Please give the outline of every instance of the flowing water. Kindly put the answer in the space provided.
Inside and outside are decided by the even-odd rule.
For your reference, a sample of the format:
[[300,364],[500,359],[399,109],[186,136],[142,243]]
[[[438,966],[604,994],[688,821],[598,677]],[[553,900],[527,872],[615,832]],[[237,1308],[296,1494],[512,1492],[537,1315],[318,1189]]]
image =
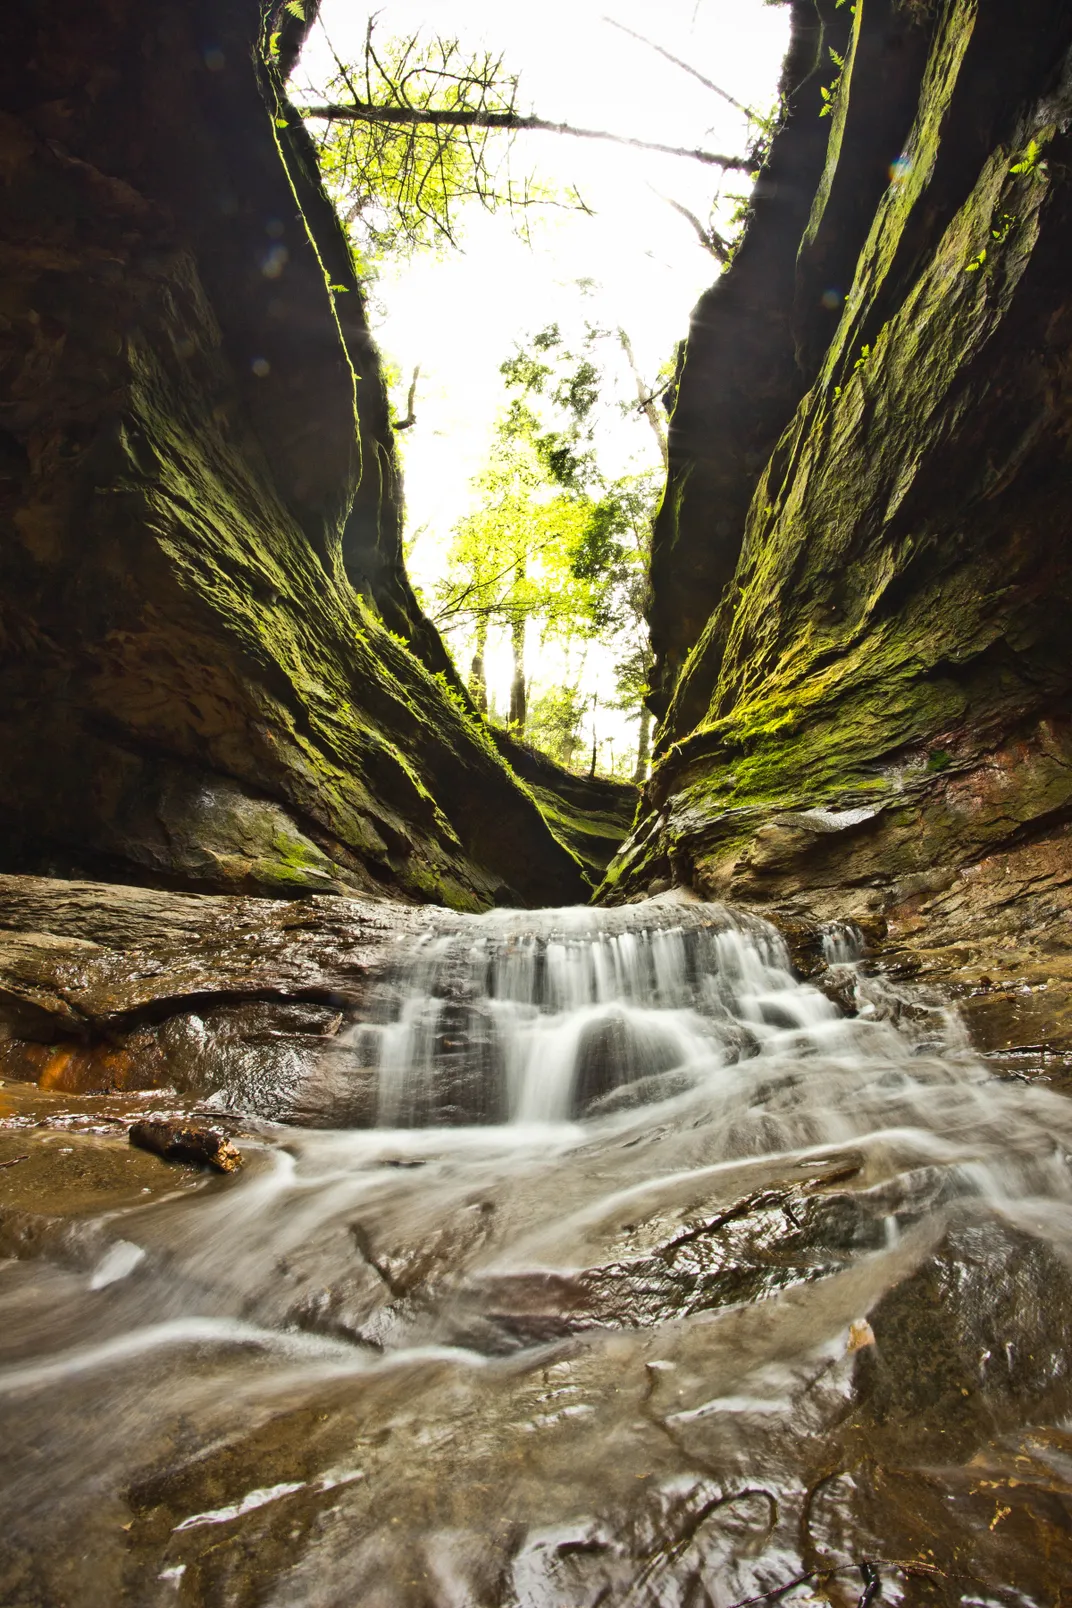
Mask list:
[[[294,1096],[291,1123],[240,1118],[244,1173],[224,1180],[170,1169],[113,1138],[114,1100],[30,1105],[10,1117],[29,1160],[1,1177],[0,1358],[1,1601],[7,1604],[262,1604],[332,1608],[728,1608],[745,1602],[1053,1605],[1071,1600],[1072,1536],[1072,1106],[1045,1088],[993,1078],[966,1045],[955,1015],[867,974],[851,928],[830,930],[824,991],[795,979],[775,929],[717,906],[645,906],[447,918],[380,980],[366,1012]],[[47,1165],[55,1208],[30,1187]]]

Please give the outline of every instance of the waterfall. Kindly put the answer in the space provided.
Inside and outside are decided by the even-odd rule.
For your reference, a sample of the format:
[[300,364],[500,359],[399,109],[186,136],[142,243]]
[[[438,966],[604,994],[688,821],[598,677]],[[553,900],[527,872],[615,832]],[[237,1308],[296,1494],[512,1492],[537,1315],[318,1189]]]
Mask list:
[[[851,924],[830,926],[813,982],[799,978],[774,927],[728,907],[651,901],[636,907],[430,916],[429,930],[376,979],[361,1022],[322,1049],[287,1123],[228,1106],[246,1166],[227,1180],[169,1169],[114,1128],[116,1101],[25,1089],[16,1165],[0,1174],[0,1428],[6,1545],[34,1581],[62,1557],[109,1559],[89,1608],[113,1603],[116,1579],[137,1581],[130,1603],[245,1601],[296,1608],[555,1608],[606,1602],[648,1608],[812,1600],[809,1570],[850,1589],[836,1600],[898,1602],[928,1569],[958,1583],[943,1603],[1052,1603],[1072,1564],[1067,1473],[1072,1395],[1072,1106],[1053,1089],[992,1076],[947,1004],[878,975]],[[68,1575],[41,1602],[72,1601]],[[237,1066],[233,1093],[253,1085]]]
[[557,1123],[604,1114],[685,1090],[742,1060],[812,1042],[840,1013],[817,989],[793,981],[787,948],[774,927],[717,905],[648,910],[639,921],[634,911],[550,910],[527,915],[503,911],[429,936],[389,975],[373,1000],[372,1017],[350,1038],[357,1064],[378,1069],[377,1125],[412,1128],[443,1123]]

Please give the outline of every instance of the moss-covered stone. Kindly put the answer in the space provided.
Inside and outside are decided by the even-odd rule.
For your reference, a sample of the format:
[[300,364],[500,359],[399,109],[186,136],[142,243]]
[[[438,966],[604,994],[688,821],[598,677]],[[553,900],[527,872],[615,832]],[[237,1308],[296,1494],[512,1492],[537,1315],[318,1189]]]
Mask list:
[[797,254],[816,186],[823,172],[830,123],[820,117],[822,92],[836,72],[828,52],[846,52],[852,18],[835,0],[793,0],[791,41],[780,83],[783,121],[752,197],[749,226],[731,265],[699,302],[692,316],[670,426],[670,460],[667,487],[653,530],[651,626],[655,659],[653,707],[663,716],[682,664],[734,572],[747,508],[762,468],[809,381],[795,357],[800,340],[793,309]]
[[599,883],[634,822],[640,790],[635,784],[576,774],[553,762],[549,757],[497,727],[492,734],[499,753],[528,788],[557,840],[577,857],[594,886]]
[[[757,483],[735,573],[683,669],[663,726],[658,760],[633,837],[609,870],[603,897],[633,898],[667,870],[703,894],[838,913],[899,909],[906,878],[959,875],[1052,832],[1072,810],[1071,680],[1064,625],[1072,600],[1072,562],[1067,515],[1072,226],[1067,62],[1072,30],[1067,8],[1037,0],[1029,7],[948,0],[930,11],[915,121],[860,247],[852,284],[814,380]],[[831,212],[842,166],[866,157],[847,140],[864,37],[878,0],[862,0],[839,94],[830,152],[804,249]],[[1060,884],[1049,920],[1068,921],[1067,888]]]
[[12,21],[2,70],[0,144],[5,271],[0,300],[5,356],[0,412],[0,516],[4,523],[0,807],[5,866],[257,891],[378,890],[475,909],[499,900],[572,902],[589,892],[577,859],[561,845],[480,724],[435,674],[447,661],[405,582],[398,542],[399,504],[383,387],[344,240],[258,50],[262,12],[255,0],[233,0],[205,11],[185,4],[94,8],[56,0]]

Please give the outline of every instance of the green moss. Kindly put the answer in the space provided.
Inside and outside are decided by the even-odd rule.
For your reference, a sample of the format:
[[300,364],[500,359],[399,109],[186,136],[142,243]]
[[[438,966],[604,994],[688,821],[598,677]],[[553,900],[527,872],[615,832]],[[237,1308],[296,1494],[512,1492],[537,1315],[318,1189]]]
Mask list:
[[[479,869],[438,797],[433,773],[445,763],[472,770],[474,787],[501,796],[500,813],[514,810],[535,841],[546,831],[534,801],[512,776],[483,727],[444,677],[431,675],[398,636],[392,636],[351,589],[338,563],[326,567],[272,496],[270,474],[250,475],[247,441],[238,455],[224,434],[203,429],[205,406],[200,390],[188,393],[161,367],[159,350],[135,338],[130,345],[141,464],[128,464],[124,490],[139,503],[167,571],[144,588],[164,598],[175,585],[188,597],[186,645],[167,650],[190,664],[186,679],[198,685],[167,701],[179,725],[166,737],[173,749],[203,756],[210,766],[282,798],[299,814],[363,858],[396,875],[407,892],[469,907],[486,904],[508,867],[487,874]],[[277,845],[262,856],[276,883],[301,883],[324,868],[303,862],[301,847]],[[569,861],[547,835],[540,851],[567,876]],[[252,732],[234,726],[233,710],[253,719]],[[174,672],[161,662],[150,674],[172,680]]]
[[864,5],[857,4],[854,8],[853,25],[845,57],[839,68],[836,88],[824,96],[823,116],[829,113],[831,120],[826,162],[813,204],[804,240],[804,244],[812,244],[818,234],[829,199],[839,161],[852,91],[852,77],[863,18]]
[[598,883],[627,833],[631,822],[619,814],[571,808],[562,796],[549,790],[530,785],[530,791],[556,840],[575,856],[592,886]]
[[[999,501],[1033,439],[1024,420],[1046,417],[1031,376],[1016,393],[1027,320],[1043,345],[1045,312],[1023,282],[1039,241],[1052,179],[1042,156],[1051,128],[990,151],[968,196],[939,234],[923,214],[947,124],[971,114],[953,100],[977,15],[972,0],[947,0],[938,17],[903,175],[882,198],[819,376],[770,460],[752,501],[736,576],[686,663],[665,727],[682,731],[703,697],[707,714],[660,756],[649,793],[664,802],[662,815],[646,814],[603,883],[616,897],[641,885],[659,851],[720,872],[748,850],[757,828],[774,817],[811,808],[878,807],[889,841],[913,842],[890,855],[921,853],[920,800],[926,792],[931,851],[968,832],[982,845],[1016,819],[1065,806],[1072,784],[1049,764],[1015,765],[1003,777],[1001,799],[989,800],[982,757],[971,802],[964,802],[970,742],[984,755],[993,733],[1011,730],[1065,683],[1054,650],[1034,647],[1051,629],[1036,606],[1038,554],[1018,533],[1018,510]],[[887,293],[886,279],[916,260],[915,281]],[[832,176],[830,169],[812,212],[817,227]],[[949,458],[962,438],[970,443],[952,469]],[[945,490],[950,474],[959,475],[956,499]],[[958,776],[936,788],[935,779],[955,767]],[[991,415],[1008,423],[986,433]],[[851,53],[843,87],[851,95]]]

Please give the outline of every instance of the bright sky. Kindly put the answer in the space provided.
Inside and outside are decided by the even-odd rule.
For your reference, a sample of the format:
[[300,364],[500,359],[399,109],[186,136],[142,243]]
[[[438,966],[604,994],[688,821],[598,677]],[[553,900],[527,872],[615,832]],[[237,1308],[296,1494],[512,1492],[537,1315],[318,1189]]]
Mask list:
[[[411,575],[427,587],[439,574],[454,523],[474,504],[470,481],[485,461],[494,420],[505,399],[499,366],[527,336],[557,320],[567,332],[593,313],[601,325],[628,330],[642,371],[653,378],[686,332],[690,308],[718,271],[689,224],[663,198],[676,200],[705,221],[715,194],[742,190],[744,177],[692,161],[607,144],[531,132],[516,136],[512,166],[516,176],[533,171],[552,187],[578,189],[595,215],[556,210],[542,211],[529,246],[518,240],[506,215],[469,214],[461,253],[420,257],[379,279],[372,314],[376,340],[406,377],[394,405],[404,415],[407,377],[420,364],[416,426],[399,439],[403,449]],[[504,53],[506,67],[521,74],[520,106],[547,118],[689,148],[744,154],[746,118],[697,81],[612,25],[610,18],[652,39],[762,114],[770,111],[788,35],[788,7],[749,0],[541,0],[539,5],[496,0],[382,0],[376,29],[380,38],[424,29]],[[332,70],[324,33],[344,60],[361,57],[368,10],[347,0],[324,0],[320,24],[307,45],[297,84],[323,82]],[[651,466],[659,460],[649,425],[634,413],[606,434],[610,473]],[[609,714],[599,717],[605,764],[635,741],[635,726]],[[504,641],[489,656],[489,684],[500,710],[508,699],[509,660]],[[535,681],[560,679],[564,668],[551,649],[540,663],[535,642],[528,653]],[[589,653],[585,678],[595,690],[607,682],[607,654]],[[617,401],[636,393],[622,357],[620,372],[609,376]],[[599,292],[584,305],[576,281],[596,280]]]

